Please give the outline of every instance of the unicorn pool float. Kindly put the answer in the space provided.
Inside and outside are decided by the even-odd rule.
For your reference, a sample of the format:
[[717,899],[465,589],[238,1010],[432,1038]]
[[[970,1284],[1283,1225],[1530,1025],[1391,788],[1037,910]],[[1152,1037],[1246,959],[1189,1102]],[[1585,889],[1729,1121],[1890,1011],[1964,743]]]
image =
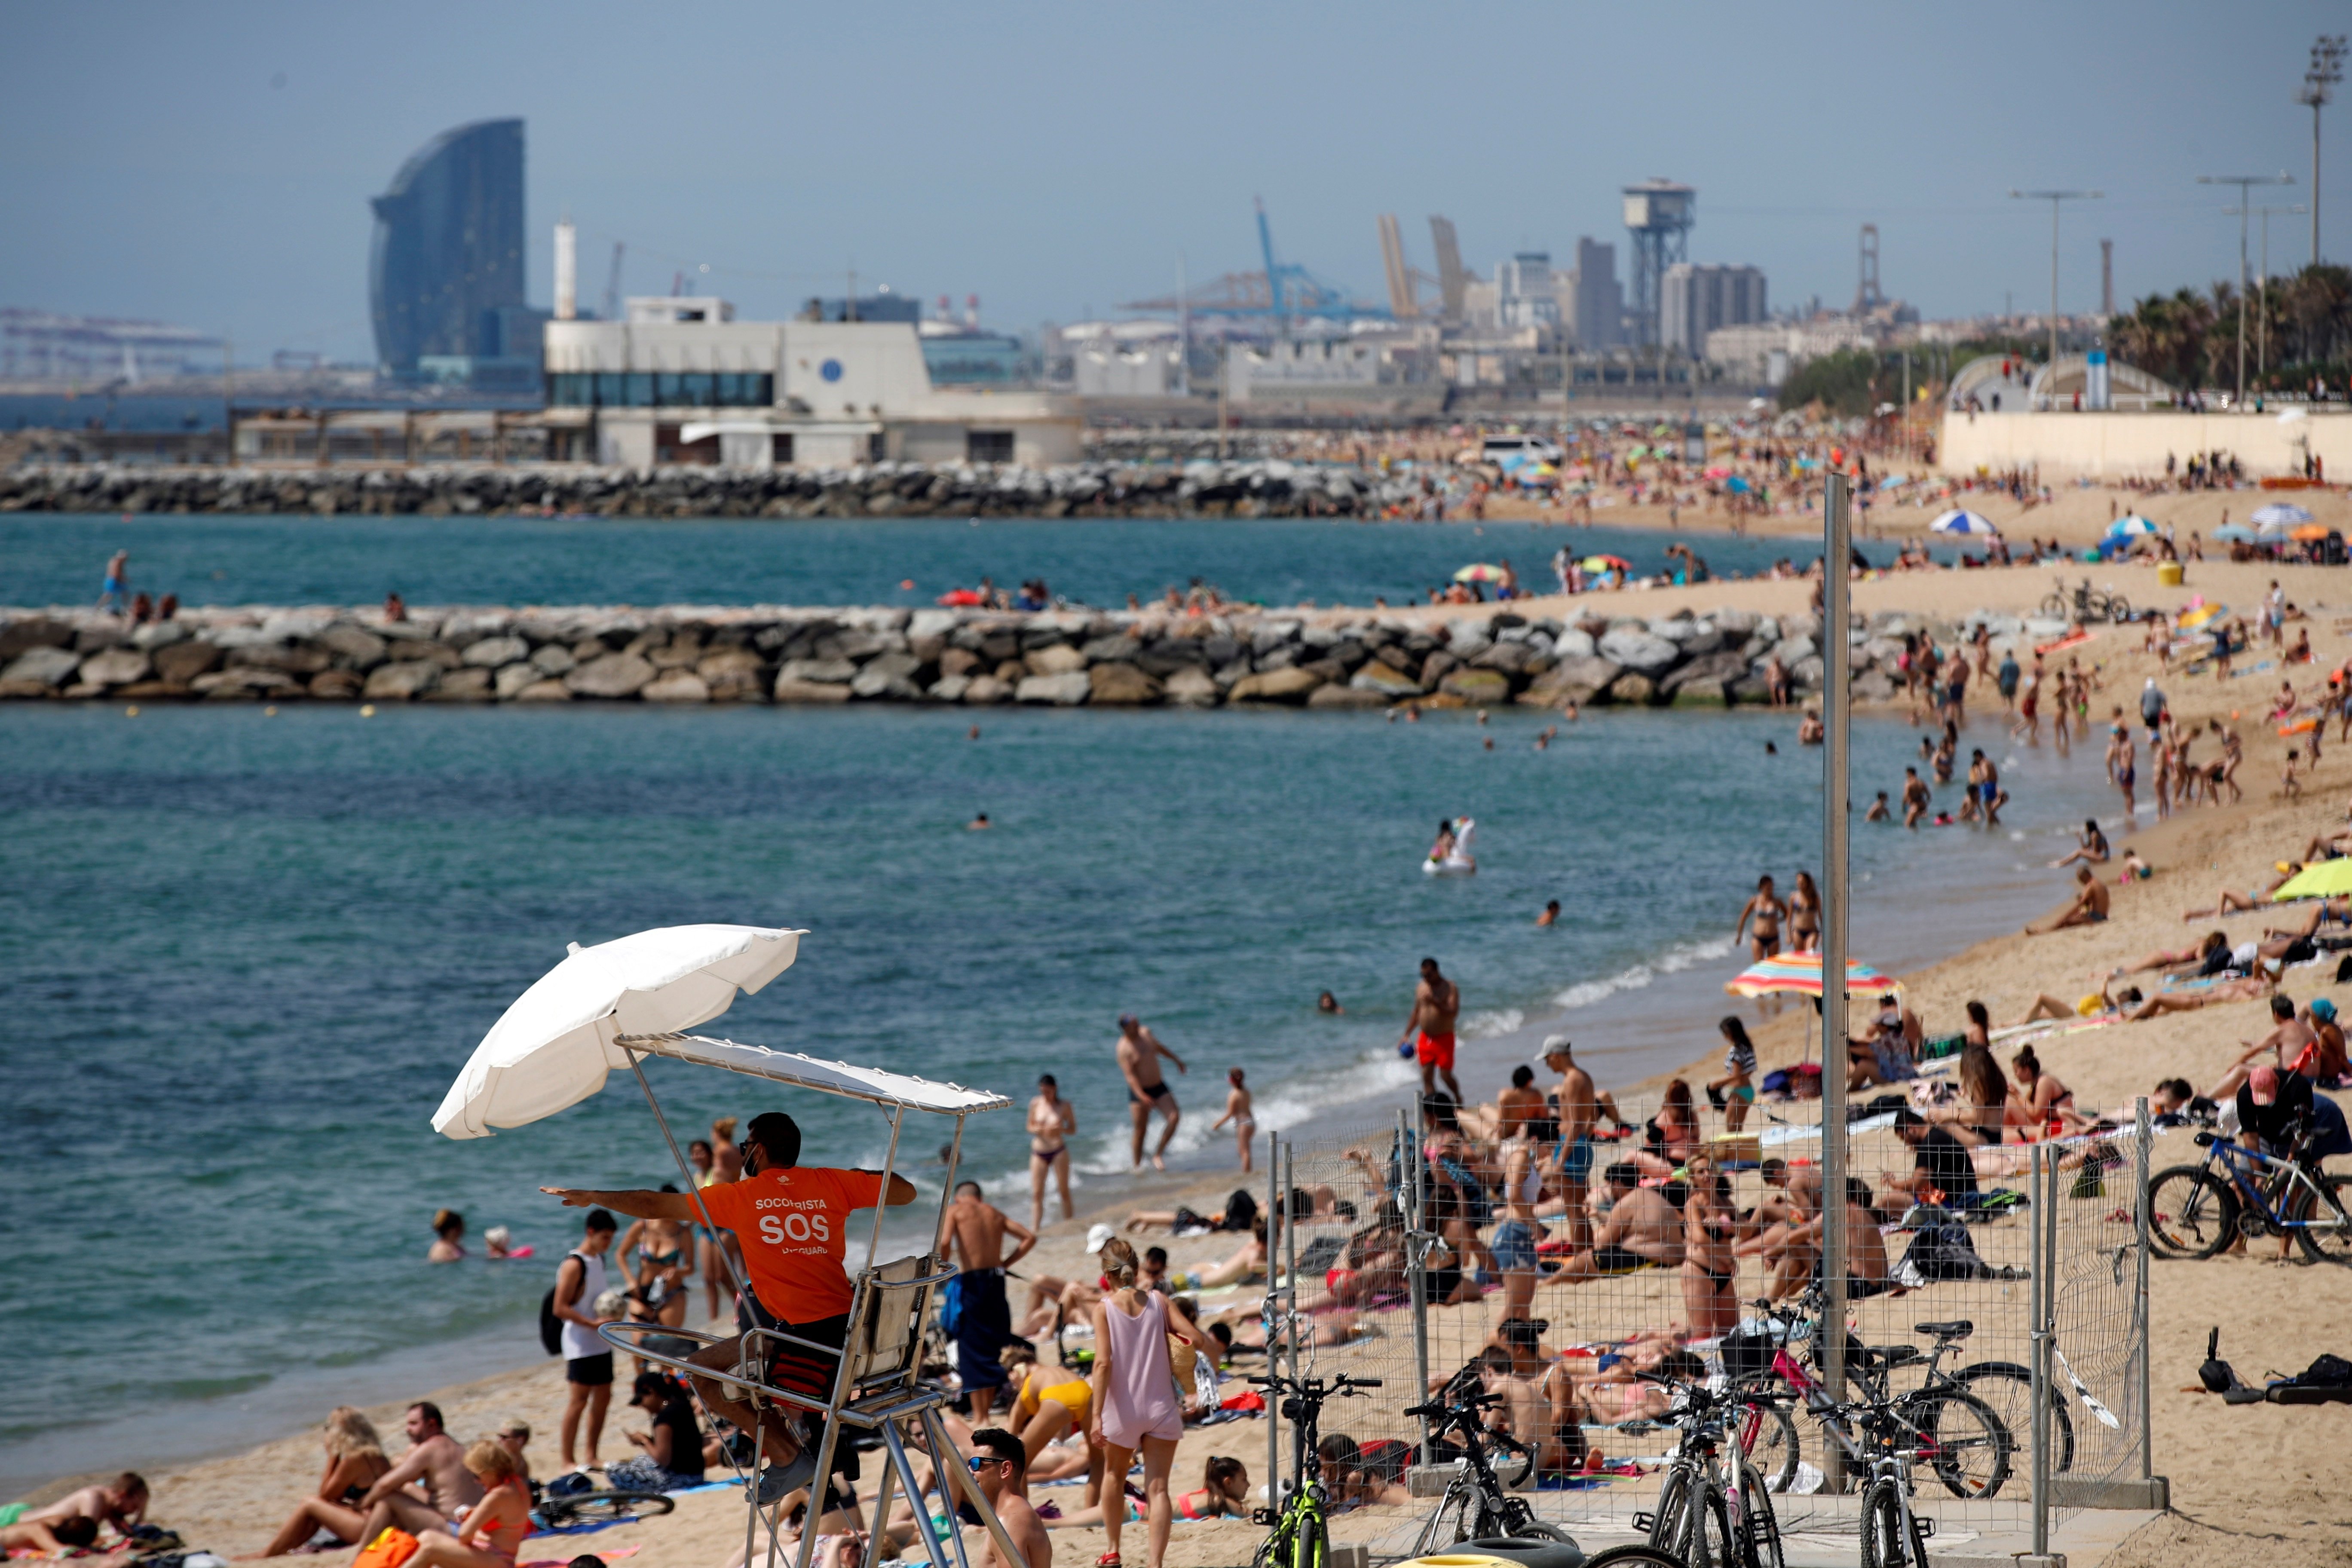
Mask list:
[[1472,851],[1475,830],[1475,819],[1465,817],[1442,819],[1437,837],[1422,865],[1424,874],[1434,876],[1467,876],[1475,874],[1477,868]]

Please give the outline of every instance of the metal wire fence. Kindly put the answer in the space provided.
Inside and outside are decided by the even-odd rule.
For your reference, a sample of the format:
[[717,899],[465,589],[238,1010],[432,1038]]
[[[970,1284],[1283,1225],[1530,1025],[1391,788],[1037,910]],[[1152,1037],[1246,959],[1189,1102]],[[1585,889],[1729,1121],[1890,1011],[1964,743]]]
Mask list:
[[[1585,1153],[1507,1132],[1478,1113],[1278,1137],[1264,1200],[1275,1213],[1273,1287],[1261,1322],[1286,1370],[1380,1380],[1379,1390],[1324,1406],[1321,1432],[1349,1439],[1364,1474],[1413,1491],[1417,1502],[1377,1534],[1375,1556],[1407,1555],[1452,1468],[1448,1453],[1406,1409],[1431,1397],[1459,1406],[1465,1389],[1503,1397],[1486,1420],[1533,1460],[1524,1489],[1538,1516],[1591,1544],[1636,1534],[1677,1437],[1665,1392],[1636,1375],[1648,1370],[1717,1384],[1755,1377],[1791,1394],[1788,1424],[1767,1423],[1759,1455],[1785,1534],[1853,1539],[1859,1515],[1833,1441],[1780,1375],[1822,1376],[1805,1292],[1815,1281],[1822,1133],[1817,1101],[1755,1105],[1735,1131],[1701,1102],[1696,1148],[1650,1137],[1658,1105],[1624,1099]],[[1915,1480],[1941,1551],[1990,1536],[2045,1541],[2052,1523],[2074,1508],[2118,1505],[2111,1483],[2146,1476],[2146,1108],[2078,1136],[1977,1152],[1978,1202],[1936,1189],[1910,1194],[1926,1164],[1883,1101],[1849,1129],[1849,1397],[1947,1388],[1945,1430],[1997,1431],[1967,1463],[1920,1471]],[[1280,1420],[1269,1422],[1268,1461],[1289,1442]]]

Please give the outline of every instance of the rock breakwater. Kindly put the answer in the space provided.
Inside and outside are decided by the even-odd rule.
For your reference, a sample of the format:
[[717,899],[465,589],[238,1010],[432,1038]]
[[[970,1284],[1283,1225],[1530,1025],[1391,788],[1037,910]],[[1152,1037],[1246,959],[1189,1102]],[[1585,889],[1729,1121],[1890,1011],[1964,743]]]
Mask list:
[[1263,458],[1152,463],[1099,460],[1041,468],[1004,464],[889,462],[835,468],[736,469],[688,464],[645,469],[545,464],[293,468],[32,464],[0,472],[0,512],[455,515],[556,514],[648,517],[867,518],[898,516],[1129,517],[1224,516],[1265,517],[1374,516],[1421,499],[1421,480],[1380,475],[1347,466]]
[[[1775,662],[1798,689],[1818,688],[1823,668],[1816,618],[1727,609],[1654,618],[1608,614],[1597,605],[1564,619],[1483,606],[1429,620],[1382,614],[1265,610],[1176,617],[1156,613],[737,606],[411,609],[408,618],[388,623],[379,611],[311,607],[204,608],[141,626],[97,611],[0,609],[0,700],[441,702],[855,703],[1352,707],[1599,704],[1713,706],[1767,701]],[[1904,633],[1923,630],[1945,644],[1981,622],[2000,646],[2064,628],[1981,613],[1958,627],[1890,612],[1853,625],[1847,642],[1859,700],[1889,700],[1898,693]]]

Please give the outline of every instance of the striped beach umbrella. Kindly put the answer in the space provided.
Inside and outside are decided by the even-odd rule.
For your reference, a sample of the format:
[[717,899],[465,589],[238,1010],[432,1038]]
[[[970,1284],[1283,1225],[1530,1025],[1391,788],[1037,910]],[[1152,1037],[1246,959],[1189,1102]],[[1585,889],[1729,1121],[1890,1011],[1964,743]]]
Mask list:
[[[1727,983],[1725,989],[1731,994],[1752,997],[1769,994],[1797,994],[1820,996],[1823,989],[1821,954],[1817,952],[1779,953],[1754,964]],[[1866,964],[1848,960],[1848,996],[1885,996],[1899,989],[1895,981]]]
[[2126,537],[2153,536],[2161,532],[2159,526],[2147,518],[2136,514],[2129,514],[2115,520],[2105,531],[2108,537]]
[[1996,536],[1999,531],[1993,523],[1979,514],[1965,510],[1952,510],[1939,516],[1930,525],[1930,531],[1937,533],[1986,536]]

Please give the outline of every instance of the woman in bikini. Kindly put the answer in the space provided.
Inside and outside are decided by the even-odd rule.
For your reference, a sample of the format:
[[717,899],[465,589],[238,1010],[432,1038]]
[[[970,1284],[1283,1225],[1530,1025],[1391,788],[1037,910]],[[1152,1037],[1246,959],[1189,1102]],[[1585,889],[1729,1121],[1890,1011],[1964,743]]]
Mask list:
[[1246,1519],[1251,1511],[1248,1472],[1242,1461],[1232,1457],[1212,1456],[1205,1464],[1202,1487],[1197,1490],[1177,1494],[1172,1500],[1178,1517],[1189,1520],[1224,1518]]
[[1702,1145],[1691,1090],[1686,1081],[1677,1078],[1669,1082],[1658,1113],[1644,1124],[1644,1145],[1631,1156],[1645,1176],[1668,1177],[1691,1160]]
[[1791,951],[1801,952],[1817,951],[1820,943],[1821,895],[1809,872],[1800,870],[1796,876],[1793,889],[1787,904],[1791,939]]
[[340,1406],[330,1413],[321,1430],[328,1463],[317,1490],[299,1506],[259,1556],[266,1558],[289,1554],[312,1538],[322,1528],[344,1542],[355,1543],[365,1517],[355,1506],[391,1467],[376,1430],[363,1413],[352,1406]]
[[[688,1289],[684,1281],[694,1272],[693,1245],[685,1224],[674,1220],[641,1219],[634,1221],[614,1251],[633,1284],[632,1293],[659,1323],[677,1328],[685,1322]],[[676,1187],[665,1182],[661,1190],[674,1192]]]
[[427,1530],[417,1535],[417,1549],[408,1561],[415,1568],[514,1568],[520,1545],[531,1528],[530,1514],[531,1502],[510,1452],[494,1440],[485,1439],[473,1444],[465,1453],[463,1463],[483,1484],[486,1495],[465,1514],[463,1522],[455,1534],[440,1530]]
[[2016,1087],[2009,1097],[2004,1124],[2021,1128],[2025,1141],[2040,1141],[2054,1121],[2063,1129],[2079,1130],[2090,1127],[2092,1121],[2074,1110],[2074,1095],[2054,1076],[2042,1069],[2032,1046],[2023,1046],[2013,1055],[2012,1065]]
[[1741,1314],[1737,1288],[1738,1261],[1734,1252],[1738,1226],[1728,1178],[1719,1173],[1702,1173],[1694,1168],[1692,1191],[1685,1205],[1685,1257],[1681,1268],[1684,1297],[1689,1329],[1696,1334],[1712,1337],[1735,1329]]
[[[1955,1075],[1961,1093],[1954,1102],[1933,1109],[1929,1119],[1945,1124],[1962,1142],[1973,1147],[2002,1143],[2007,1123],[2004,1110],[2011,1098],[2010,1083],[1987,1045],[1965,1038]],[[1981,1034],[1981,1027],[1971,1019],[1970,1031]],[[1972,1003],[1969,1005],[1981,1010],[1981,1004]]]
[[1052,1074],[1045,1074],[1038,1079],[1038,1092],[1029,1104],[1026,1127],[1031,1140],[1029,1168],[1032,1194],[1032,1229],[1042,1228],[1047,1173],[1055,1176],[1066,1222],[1073,1216],[1067,1139],[1076,1131],[1074,1106],[1059,1098],[1057,1081]]
[[[1007,1426],[1021,1436],[1032,1466],[1037,1465],[1041,1454],[1067,1431],[1087,1435],[1092,1405],[1091,1386],[1085,1377],[1065,1370],[1049,1370],[1038,1362],[1034,1350],[1018,1339],[1000,1352],[1001,1359],[1019,1383]],[[1102,1449],[1090,1442],[1087,1453],[1085,1500],[1088,1506],[1097,1503],[1104,1473]]]
[[1759,879],[1757,891],[1743,908],[1735,928],[1734,943],[1738,943],[1752,923],[1751,948],[1753,961],[1761,962],[1780,952],[1780,927],[1787,913],[1787,907],[1777,895],[1772,877],[1766,875]]

